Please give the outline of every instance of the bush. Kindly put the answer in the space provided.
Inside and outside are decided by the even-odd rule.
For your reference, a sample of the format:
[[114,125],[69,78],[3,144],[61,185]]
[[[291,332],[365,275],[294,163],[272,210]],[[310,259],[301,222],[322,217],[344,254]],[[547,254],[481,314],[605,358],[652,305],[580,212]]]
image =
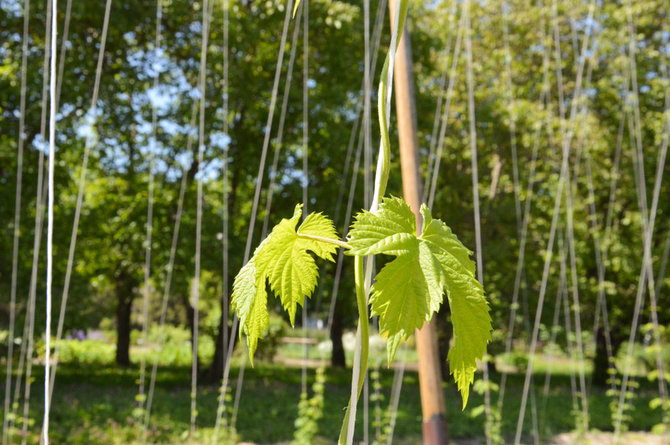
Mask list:
[[62,340],[58,342],[59,352],[59,362],[63,363],[80,364],[104,364],[113,362],[115,355],[115,346],[104,342],[100,340]]

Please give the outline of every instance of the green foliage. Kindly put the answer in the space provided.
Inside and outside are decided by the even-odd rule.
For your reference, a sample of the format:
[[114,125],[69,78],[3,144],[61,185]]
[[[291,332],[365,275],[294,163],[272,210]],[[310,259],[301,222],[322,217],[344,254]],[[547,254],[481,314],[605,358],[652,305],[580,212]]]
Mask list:
[[331,260],[338,245],[349,249],[348,254],[354,256],[383,254],[397,256],[394,260],[386,264],[377,276],[370,300],[373,315],[379,315],[380,332],[388,336],[387,361],[391,364],[401,340],[406,340],[438,311],[446,290],[451,311],[454,330],[454,346],[449,353],[450,368],[463,398],[463,408],[467,403],[470,385],[474,380],[477,359],[483,358],[488,342],[491,338],[491,321],[482,286],[474,277],[475,267],[469,256],[470,252],[442,221],[432,218],[431,211],[424,205],[420,208],[423,221],[421,236],[417,235],[415,217],[410,208],[401,198],[384,198],[376,213],[364,211],[357,215],[349,235],[349,245],[339,241],[330,220],[320,214],[310,214],[296,230],[301,214],[301,205],[297,205],[292,218],[282,220],[256,250],[251,260],[243,267],[235,278],[232,304],[240,320],[240,332],[246,333],[251,360],[259,342],[269,324],[266,282],[280,299],[293,324],[297,307],[305,296],[310,296],[317,282],[317,266],[309,251],[324,259]]
[[296,205],[292,218],[281,221],[255,251],[253,256],[237,275],[233,284],[232,305],[240,320],[240,332],[246,332],[250,358],[252,362],[258,339],[262,337],[269,324],[269,313],[267,309],[267,295],[266,282],[280,299],[284,308],[289,314],[291,325],[294,323],[297,306],[303,304],[303,298],[310,297],[317,283],[318,270],[314,258],[307,252],[310,251],[322,259],[333,261],[333,254],[338,247],[331,242],[338,242],[337,235],[331,221],[321,214],[310,214],[296,230],[302,211],[302,205]]
[[292,445],[313,445],[315,436],[318,432],[318,422],[323,416],[324,402],[325,374],[323,366],[316,369],[315,381],[312,387],[313,394],[310,399],[306,392],[301,393],[300,400],[298,407],[298,415],[295,421],[295,429]]
[[394,260],[386,264],[377,277],[370,300],[373,315],[379,315],[380,332],[388,334],[390,344],[387,362],[391,362],[396,352],[399,338],[408,339],[414,331],[430,320],[439,308],[446,290],[451,310],[454,333],[454,346],[449,353],[450,369],[462,394],[465,407],[476,367],[476,360],[481,358],[486,350],[486,344],[491,338],[491,321],[482,286],[474,277],[475,265],[469,257],[470,253],[443,222],[433,218],[429,209],[424,205],[421,209],[423,223],[421,235],[417,234],[414,214],[405,202],[397,198],[385,198],[377,213],[363,212],[357,215],[350,234],[351,254],[365,255],[372,254],[384,254],[396,256]]
[[92,365],[112,362],[114,357],[115,349],[113,345],[102,342],[98,340],[60,340],[57,345],[59,349],[59,362],[80,365]]
[[387,444],[390,438],[392,417],[393,419],[392,405],[390,404],[383,410],[381,405],[385,402],[385,398],[382,392],[382,385],[380,379],[379,365],[378,362],[370,373],[370,380],[373,393],[370,396],[370,400],[374,405],[373,413],[374,413],[373,427],[375,428],[375,438],[372,445],[380,445]]

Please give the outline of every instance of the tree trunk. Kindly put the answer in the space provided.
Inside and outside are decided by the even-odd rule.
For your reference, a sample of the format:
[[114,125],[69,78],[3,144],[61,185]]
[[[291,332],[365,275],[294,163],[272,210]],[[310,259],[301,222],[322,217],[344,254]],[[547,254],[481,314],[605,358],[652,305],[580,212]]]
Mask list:
[[332,367],[344,368],[346,366],[346,362],[342,338],[343,332],[342,327],[341,316],[338,312],[337,308],[338,306],[336,301],[336,305],[330,333],[330,338],[332,343],[331,364]]
[[450,381],[450,368],[447,359],[451,340],[453,333],[453,328],[448,316],[449,312],[448,304],[443,304],[439,311],[435,316],[437,321],[436,328],[437,332],[438,350],[439,357],[441,361],[441,365],[442,381]]
[[134,297],[134,282],[131,276],[127,272],[122,272],[119,276],[116,284],[117,304],[117,324],[116,322],[117,334],[116,351],[115,360],[118,365],[123,366],[130,366],[129,352],[131,327],[131,316],[132,304]]
[[[228,315],[230,311],[222,311],[217,337],[215,344],[215,350],[213,360],[205,374],[205,378],[213,381],[217,381],[222,379],[225,366],[225,360],[224,356],[229,345],[224,345],[223,331],[224,326],[228,333],[227,337],[229,340],[232,336],[236,336],[237,332],[232,332],[228,326]],[[236,213],[235,209],[237,193],[239,182],[239,169],[232,169],[231,173],[231,187],[228,197],[229,221],[232,221]],[[232,290],[230,287],[237,272],[236,270],[231,268],[228,272],[229,280],[229,284],[228,295],[232,295]],[[237,342],[237,337],[233,344],[233,349]]]
[[[194,347],[195,333],[194,318],[194,308],[190,303],[189,298],[186,294],[181,294],[180,297],[183,304],[186,310],[188,324],[190,331],[191,336],[190,336],[192,351]],[[198,368],[200,368],[200,363],[198,360]]]
[[606,387],[608,379],[609,360],[607,352],[605,336],[603,328],[599,328],[596,335],[596,347],[594,360],[593,379],[593,384],[600,387]]
[[[223,377],[223,373],[226,362],[226,357],[228,345],[224,345],[224,329],[226,329],[228,333],[228,339],[230,339],[232,333],[226,319],[222,316],[220,320],[218,332],[215,346],[215,350],[212,363],[205,373],[205,379],[211,381],[220,381]],[[237,337],[234,342],[233,349],[237,341]]]

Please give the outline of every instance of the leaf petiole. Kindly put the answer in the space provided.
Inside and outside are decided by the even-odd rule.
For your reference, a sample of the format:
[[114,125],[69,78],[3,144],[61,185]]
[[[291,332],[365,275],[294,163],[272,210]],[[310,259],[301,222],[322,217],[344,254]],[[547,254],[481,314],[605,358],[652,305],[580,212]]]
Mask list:
[[297,234],[298,238],[308,239],[311,240],[330,244],[338,246],[347,249],[351,249],[351,246],[347,243],[341,240],[323,237],[317,235],[305,234],[298,231]]

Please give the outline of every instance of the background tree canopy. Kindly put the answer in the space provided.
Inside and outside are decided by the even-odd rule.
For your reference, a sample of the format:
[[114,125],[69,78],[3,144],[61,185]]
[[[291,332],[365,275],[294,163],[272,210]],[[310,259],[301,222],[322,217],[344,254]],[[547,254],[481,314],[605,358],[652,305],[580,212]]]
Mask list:
[[[223,376],[224,339],[229,337],[233,317],[222,306],[223,296],[232,293],[232,278],[242,266],[259,162],[267,131],[271,135],[253,244],[258,245],[270,225],[290,216],[308,183],[308,209],[333,216],[338,233],[343,234],[351,178],[357,189],[350,199],[354,210],[363,208],[372,189],[363,179],[374,176],[375,157],[360,151],[363,132],[359,120],[364,62],[362,2],[345,0],[312,0],[309,6],[308,75],[304,76],[303,34],[292,40],[297,18],[289,23],[287,43],[280,49],[286,1],[230,1],[228,47],[224,47],[223,2],[213,2],[207,54],[204,141],[197,138],[203,2],[164,0],[160,46],[156,48],[156,2],[113,0],[95,112],[90,111],[105,2],[59,2],[59,40],[69,7],[68,40],[56,42],[63,69],[59,84],[54,228],[54,311],[60,307],[82,163],[87,137],[91,148],[65,323],[65,333],[103,331],[114,345],[116,364],[126,366],[139,361],[133,350],[141,336],[143,292],[148,292],[150,326],[159,321],[182,180],[185,188],[166,324],[194,331],[192,292],[196,242],[197,178],[204,187],[200,292],[201,377],[213,383]],[[489,349],[493,371],[511,354],[508,346],[527,352],[540,295],[548,296],[540,315],[540,346],[554,345],[576,358],[576,322],[580,322],[589,378],[604,388],[623,373],[622,356],[629,339],[637,298],[641,293],[640,325],[653,322],[656,312],[661,329],[670,322],[670,274],[665,274],[670,243],[669,163],[662,155],[670,136],[670,103],[668,3],[661,0],[622,2],[492,0],[470,5],[484,283],[495,330]],[[409,22],[413,51],[417,117],[426,199],[434,188],[433,216],[446,222],[472,250],[475,242],[466,57],[460,1],[412,1]],[[41,160],[46,152],[43,93],[47,2],[30,2],[28,27],[24,141],[16,293],[16,337],[23,338],[29,312],[32,273],[37,273],[35,326],[44,326],[45,244],[33,252],[33,241],[47,226],[36,227]],[[24,3],[18,0],[0,2],[0,264],[0,330],[9,328],[21,94]],[[311,327],[324,328],[331,317],[332,366],[345,366],[342,332],[356,329],[352,271],[346,261],[338,279],[336,264],[324,262],[318,288],[308,306]],[[548,245],[564,145],[569,145],[569,170],[560,204],[555,245]],[[150,279],[145,289],[144,272],[149,183],[154,181]],[[272,129],[266,127],[279,49],[285,50]],[[308,175],[303,175],[303,84],[308,89]],[[655,218],[649,249],[653,280],[641,280],[646,226]],[[402,194],[397,147],[393,149],[389,195]],[[439,314],[443,360],[452,334],[448,312]],[[390,35],[388,16],[382,16],[378,59],[384,58]],[[223,213],[228,213],[228,271],[223,270]],[[634,338],[640,347],[656,344],[654,328]],[[662,363],[670,365],[665,333],[660,332]],[[371,0],[370,11],[386,13],[386,5]],[[376,147],[379,133],[373,118],[371,146]],[[227,86],[224,77],[224,48],[229,59]],[[432,188],[432,169],[439,156],[439,171]],[[288,91],[286,114],[280,118],[284,92]],[[546,251],[555,253],[545,273]],[[273,183],[271,207],[267,205],[270,178]],[[651,374],[658,363],[647,353]],[[204,163],[198,161],[198,147],[204,146]],[[378,81],[382,63],[377,63],[373,79]],[[290,74],[293,84],[285,90],[284,82]],[[657,196],[656,214],[648,213]],[[392,144],[398,139],[391,121]],[[275,155],[277,172],[269,171]]]

